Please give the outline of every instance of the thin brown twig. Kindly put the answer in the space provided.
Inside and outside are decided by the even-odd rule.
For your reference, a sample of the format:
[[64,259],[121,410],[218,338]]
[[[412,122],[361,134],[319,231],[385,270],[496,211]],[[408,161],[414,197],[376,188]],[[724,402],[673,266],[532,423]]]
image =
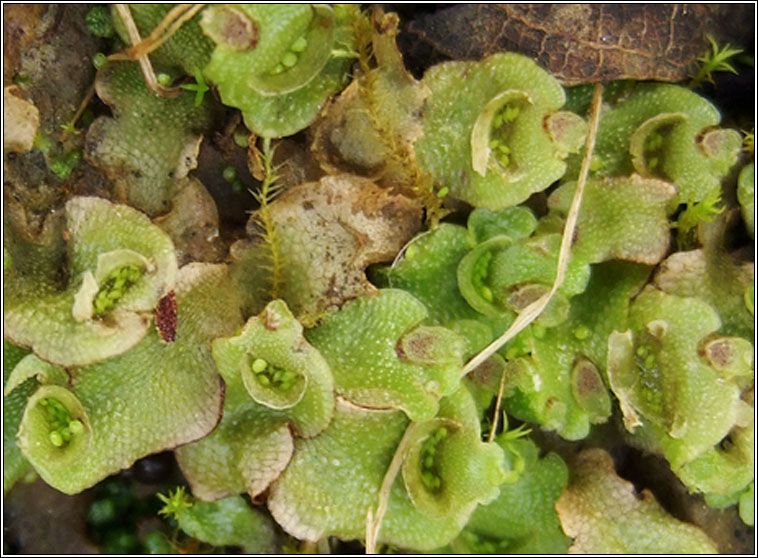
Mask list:
[[[160,85],[157,80],[149,59],[147,55],[142,55],[137,58],[146,85],[150,91],[157,95],[165,97],[174,97],[180,93],[182,89],[176,88],[166,88]],[[142,40],[140,34],[132,17],[131,12],[127,4],[116,4],[115,6],[118,13],[125,25],[129,38],[133,45],[139,44]],[[116,60],[123,59],[123,53],[119,53],[112,55],[108,59]]]
[[376,548],[380,527],[387,510],[388,506],[391,488],[405,458],[408,445],[416,423],[412,422],[408,426],[403,437],[397,447],[395,453],[383,479],[378,496],[378,502],[375,515],[372,508],[368,508],[366,522],[366,554],[376,554]]
[[139,43],[127,49],[133,58],[149,54],[161,47],[182,25],[194,17],[207,4],[183,4],[189,7],[176,19],[166,31],[165,34],[160,35],[169,22],[169,17],[178,7],[174,9],[166,15],[159,25],[150,35]]
[[[73,127],[74,126],[83,113],[86,108],[94,96],[95,92],[95,83],[93,82],[90,86],[85,96],[79,106],[70,123]],[[59,141],[63,142],[67,139],[69,131],[67,128],[63,132]]]
[[488,437],[488,443],[492,443],[494,439],[496,432],[500,415],[500,411],[501,407],[504,390],[505,378],[506,373],[504,368],[501,375],[500,383],[496,401],[496,405],[494,413],[493,423]]

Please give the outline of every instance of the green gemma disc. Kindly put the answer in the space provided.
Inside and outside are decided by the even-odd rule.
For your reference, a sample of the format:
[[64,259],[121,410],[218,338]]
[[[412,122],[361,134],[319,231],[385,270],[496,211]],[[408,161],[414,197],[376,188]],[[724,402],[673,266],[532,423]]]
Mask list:
[[277,367],[260,358],[253,359],[251,368],[258,382],[265,387],[270,387],[277,390],[285,392],[289,391],[295,384],[301,375],[297,373]]
[[141,278],[143,271],[134,265],[127,265],[118,268],[109,273],[99,290],[93,301],[93,315],[98,317],[103,315],[112,309],[115,305],[137,281]]
[[441,426],[432,433],[429,436],[422,444],[420,460],[420,474],[423,485],[429,492],[440,492],[442,485],[442,480],[439,473],[436,459],[440,443],[448,436],[449,432],[445,426]]
[[54,398],[45,398],[40,401],[40,405],[44,408],[46,414],[46,418],[50,427],[49,440],[55,447],[63,447],[69,443],[73,436],[80,434],[84,431],[84,425],[80,420],[72,418],[70,413],[60,401]]
[[29,400],[19,428],[18,443],[22,452],[47,482],[49,471],[70,460],[80,459],[91,441],[91,430],[85,410],[75,395],[63,387],[55,385],[44,385],[39,387]]
[[307,382],[305,377],[300,373],[277,365],[262,357],[249,354],[242,361],[242,378],[244,386],[250,395],[255,401],[272,409],[288,409],[299,403],[305,394]]

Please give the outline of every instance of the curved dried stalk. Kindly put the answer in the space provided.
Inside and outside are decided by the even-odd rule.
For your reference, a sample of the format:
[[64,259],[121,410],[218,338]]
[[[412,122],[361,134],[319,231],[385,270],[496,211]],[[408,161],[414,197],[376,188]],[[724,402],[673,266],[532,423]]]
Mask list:
[[[586,143],[586,148],[577,184],[565,225],[559,254],[556,277],[551,290],[523,310],[508,330],[468,362],[462,371],[465,376],[483,363],[506,343],[520,332],[540,315],[563,282],[570,258],[571,249],[583,193],[587,178],[596,140],[602,97],[603,88],[602,84],[595,84],[590,115],[590,125]],[[505,370],[503,370],[496,402],[495,414],[488,442],[493,442],[496,430],[504,390]]]
[[[73,116],[70,122],[71,126],[73,127],[84,112],[84,111],[94,96],[95,92],[95,85],[93,81],[88,90],[80,104],[77,110]],[[70,131],[69,129],[65,129],[62,134],[60,140],[62,143],[66,140]]]
[[416,423],[411,422],[408,426],[397,448],[383,479],[378,496],[378,502],[375,515],[371,508],[367,509],[366,526],[366,554],[376,554],[376,548],[380,527],[387,510],[388,506],[391,488],[404,460],[413,429]]
[[505,370],[502,370],[501,377],[498,391],[492,424],[488,437],[488,443],[492,443],[494,439],[497,429],[499,420],[505,382]]
[[159,48],[186,22],[193,18],[207,4],[181,4],[172,9],[152,32],[148,37],[124,51],[124,54],[132,59],[136,59],[140,57],[151,53]]
[[[158,82],[148,56],[145,54],[137,57],[146,85],[150,91],[157,95],[165,97],[176,97],[182,90],[178,88],[166,88],[160,85]],[[143,41],[131,15],[131,12],[127,4],[116,4],[115,6],[118,13],[125,25],[129,38],[133,45],[137,45]],[[111,60],[131,60],[134,58],[125,55],[124,53],[117,53],[108,57]]]
[[586,149],[579,176],[576,189],[564,229],[558,261],[556,278],[550,291],[528,306],[521,312],[508,330],[468,362],[463,370],[463,374],[468,374],[484,362],[505,344],[539,316],[562,284],[570,258],[570,249],[574,234],[582,197],[594,148],[599,120],[599,115],[603,89],[602,84],[595,84],[593,99],[591,109],[590,127],[586,142]]

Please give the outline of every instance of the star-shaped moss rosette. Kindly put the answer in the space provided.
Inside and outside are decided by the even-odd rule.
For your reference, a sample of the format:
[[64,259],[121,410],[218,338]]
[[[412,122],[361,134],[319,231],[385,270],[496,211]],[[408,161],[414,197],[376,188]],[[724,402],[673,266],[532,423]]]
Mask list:
[[[31,348],[40,358],[65,366],[87,365],[124,352],[132,347],[144,337],[151,323],[153,308],[174,286],[177,270],[177,262],[171,240],[143,214],[133,209],[97,198],[81,197],[70,200],[65,207],[66,222],[63,234],[67,241],[67,286],[57,290],[52,280],[37,273],[24,273],[15,263],[5,270],[5,300],[4,317],[5,335],[19,345]],[[23,251],[15,255],[16,259],[25,256]]]
[[[297,538],[314,541],[331,534],[344,539],[362,538],[366,532],[366,513],[376,507],[381,484],[409,422],[404,414],[397,411],[378,411],[355,406],[339,398],[334,421],[321,435],[310,440],[297,440],[295,454],[285,473],[272,486],[268,504],[275,519],[284,529]],[[430,550],[445,544],[459,532],[478,503],[492,500],[506,475],[502,452],[498,446],[481,443],[476,409],[470,395],[463,389],[441,402],[438,418],[410,427],[415,429],[403,469],[392,485],[387,511],[377,541],[415,550]],[[436,488],[423,482],[430,477],[437,479]],[[416,495],[415,501],[407,487]]]
[[503,53],[493,55],[479,62],[448,62],[433,67],[425,74],[423,82],[431,91],[423,116],[424,135],[414,144],[419,165],[431,175],[440,188],[448,188],[451,195],[475,206],[497,209],[518,204],[563,176],[566,166],[564,160],[568,153],[579,149],[586,130],[585,122],[573,113],[559,111],[565,101],[564,91],[558,82],[529,58],[515,53]]
[[369,407],[402,409],[411,419],[417,421],[430,419],[437,414],[439,398],[450,394],[458,388],[461,376],[465,346],[464,338],[443,327],[422,325],[428,314],[423,304],[407,292],[395,289],[384,289],[374,296],[363,297],[347,303],[338,311],[327,315],[317,327],[306,332],[307,339],[319,350],[331,367],[337,393],[355,403]]
[[440,553],[453,552],[459,554],[565,554],[571,541],[563,532],[554,505],[569,480],[569,471],[564,461],[556,454],[552,452],[540,458],[540,449],[528,438],[512,439],[507,432],[498,436],[495,440],[503,449],[508,460],[520,464],[515,482],[501,484],[499,496],[491,503],[477,507],[463,531],[448,547],[440,549]]
[[152,216],[164,214],[171,209],[172,200],[181,186],[181,181],[195,166],[202,134],[211,125],[213,115],[209,96],[197,107],[193,93],[184,91],[174,98],[157,97],[147,88],[137,62],[108,62],[96,75],[96,93],[113,110],[113,118],[102,116],[89,127],[86,138],[85,155],[90,164],[102,170],[112,182],[116,199],[129,204]]
[[[670,240],[670,227],[667,215],[667,204],[676,196],[676,190],[670,183],[650,178],[643,178],[636,174],[631,176],[587,181],[572,246],[572,258],[592,263],[614,259],[618,259],[653,265],[658,263],[667,253]],[[550,209],[558,212],[564,219],[568,212],[576,187],[576,182],[570,182],[562,185],[552,193],[548,201]]]
[[324,102],[345,85],[351,59],[333,56],[332,52],[338,45],[349,46],[351,42],[350,19],[353,8],[336,6],[296,4],[245,4],[212,6],[202,12],[201,28],[217,45],[203,74],[217,86],[224,104],[239,108],[249,129],[261,137],[281,137],[294,134],[311,124]]
[[205,439],[176,450],[179,463],[192,486],[194,494],[205,500],[247,491],[253,498],[259,495],[286,467],[292,454],[293,434],[303,437],[313,437],[326,428],[332,418],[334,406],[334,390],[332,374],[326,360],[304,339],[302,326],[293,316],[283,301],[277,300],[268,304],[259,316],[251,318],[236,337],[216,339],[213,344],[213,354],[226,385],[226,397],[222,421],[214,432]]
[[675,296],[647,287],[631,306],[630,330],[623,333],[615,332],[609,338],[608,373],[611,388],[619,401],[627,429],[661,451],[676,472],[720,443],[735,426],[746,426],[753,418],[753,409],[741,399],[740,377],[752,375],[752,349],[748,341],[713,336],[722,324],[714,309],[700,299]]
[[669,515],[659,504],[647,489],[638,494],[633,485],[617,476],[610,455],[600,449],[590,449],[582,452],[571,463],[571,481],[567,489],[563,491],[556,505],[563,529],[574,541],[569,549],[569,553],[604,554],[639,554],[718,553],[716,546],[705,533],[693,525],[682,522]]
[[[158,48],[149,54],[151,62],[170,68],[177,67],[190,76],[194,75],[196,71],[200,70],[208,63],[215,44],[203,34],[199,24],[200,16],[196,15],[185,22]],[[147,38],[162,21],[167,14],[175,7],[170,4],[158,4],[140,3],[128,5],[131,16],[142,38]],[[128,45],[131,41],[115,6],[111,6],[111,15],[115,30]]]
[[6,386],[6,393],[12,392],[33,376],[40,384],[28,400],[18,434],[18,444],[24,455],[48,484],[65,493],[77,493],[132,464],[141,457],[196,440],[208,434],[218,424],[223,396],[210,345],[211,339],[229,334],[241,324],[236,297],[230,286],[226,265],[190,264],[180,270],[175,289],[176,308],[174,342],[166,342],[158,331],[152,328],[138,344],[126,353],[88,366],[63,368],[47,363],[30,354],[16,366]]
[[[30,378],[3,398],[3,491],[4,495],[10,490],[17,480],[33,470],[31,466],[18,448],[15,437],[22,418],[26,401],[36,387],[36,381]],[[3,363],[4,389],[7,384],[12,371],[23,358],[30,352],[3,339]]]
[[607,338],[614,330],[627,324],[630,299],[638,293],[649,276],[650,268],[641,265],[615,261],[593,266],[589,284],[584,292],[572,298],[565,320],[553,328],[535,324],[522,336],[522,346],[509,349],[513,354],[506,365],[506,396],[504,406],[508,413],[556,432],[565,439],[572,440],[582,439],[588,435],[592,424],[605,422],[611,414],[611,400],[604,381],[607,352]]
[[755,193],[755,180],[754,163],[749,163],[741,170],[738,178],[737,195],[739,203],[741,207],[744,221],[751,238],[754,238],[754,221],[755,217],[754,213]]
[[[742,143],[740,134],[734,130],[716,128],[720,121],[720,114],[712,104],[689,89],[671,84],[648,83],[636,85],[630,95],[624,96],[609,110],[602,114],[591,167],[597,176],[628,176],[635,172],[646,178],[656,178],[672,182],[677,187],[677,203],[698,202],[720,187],[721,180],[736,162]],[[578,174],[581,155],[573,158],[567,177],[575,178]]]

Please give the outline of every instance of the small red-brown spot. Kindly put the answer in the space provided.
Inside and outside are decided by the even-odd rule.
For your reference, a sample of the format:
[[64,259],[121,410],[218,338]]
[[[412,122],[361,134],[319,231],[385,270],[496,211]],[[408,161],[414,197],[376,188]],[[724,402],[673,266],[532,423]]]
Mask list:
[[70,237],[68,230],[64,230],[63,233],[63,237],[64,241],[69,241]]
[[725,368],[731,365],[735,358],[733,345],[729,339],[717,339],[708,343],[705,347],[705,356],[715,368]]
[[424,332],[414,331],[399,339],[396,348],[396,352],[399,358],[403,360],[408,360],[416,362],[421,361],[425,361],[433,358],[433,350],[435,347],[435,336]]
[[600,391],[604,388],[600,383],[600,379],[594,365],[588,362],[584,362],[579,365],[579,368],[576,372],[575,387],[578,395],[585,397]]
[[177,323],[177,304],[174,291],[170,291],[167,295],[160,299],[154,311],[157,330],[162,340],[167,343],[175,342]]
[[280,324],[280,320],[278,315],[272,312],[264,311],[262,318],[263,324],[266,329],[270,331],[276,331]]
[[217,416],[217,420],[216,425],[220,424],[221,420],[223,416],[223,410],[226,392],[226,384],[223,378],[219,377],[220,383],[219,382],[220,394],[220,403],[219,410]]
[[254,49],[257,45],[259,35],[259,31],[257,23],[238,10],[228,7],[224,9],[224,18],[220,31],[225,43],[232,48],[241,51]]

